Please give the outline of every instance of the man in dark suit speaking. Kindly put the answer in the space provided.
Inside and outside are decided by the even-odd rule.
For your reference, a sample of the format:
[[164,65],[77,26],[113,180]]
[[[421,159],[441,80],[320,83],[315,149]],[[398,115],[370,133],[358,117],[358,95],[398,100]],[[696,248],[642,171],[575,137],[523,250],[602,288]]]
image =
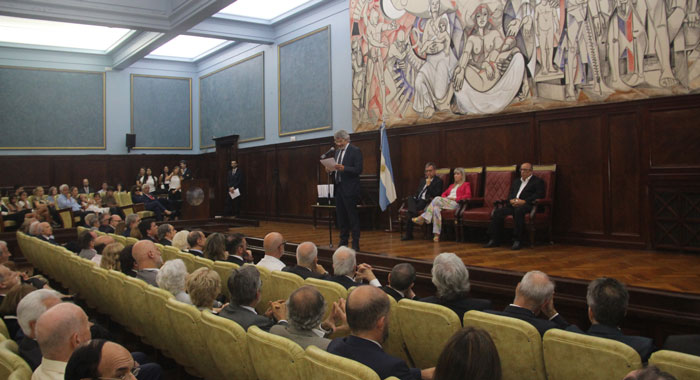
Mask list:
[[336,148],[335,158],[336,164],[333,174],[335,180],[334,191],[336,203],[336,212],[338,223],[340,230],[340,246],[348,246],[349,238],[349,231],[352,231],[352,248],[359,252],[360,230],[358,211],[356,207],[360,200],[360,181],[359,177],[362,172],[363,164],[363,159],[361,150],[354,146],[350,145],[350,135],[344,130],[339,130],[334,135],[334,140]]
[[492,216],[489,228],[490,241],[483,247],[490,248],[499,245],[499,240],[502,232],[504,219],[509,215],[512,215],[514,220],[513,239],[513,244],[511,249],[516,250],[520,249],[521,245],[520,241],[525,221],[525,215],[531,211],[534,200],[543,198],[545,194],[545,185],[543,180],[532,175],[532,164],[528,163],[523,163],[520,168],[521,178],[513,182],[508,197],[508,204],[495,210]]

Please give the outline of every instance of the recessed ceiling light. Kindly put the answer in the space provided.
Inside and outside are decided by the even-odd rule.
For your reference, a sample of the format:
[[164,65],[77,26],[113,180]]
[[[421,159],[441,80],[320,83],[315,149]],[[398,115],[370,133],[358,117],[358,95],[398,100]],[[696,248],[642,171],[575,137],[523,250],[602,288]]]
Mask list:
[[267,20],[271,20],[287,12],[304,4],[311,2],[313,0],[237,0],[232,4],[220,11],[220,13],[237,16]]
[[220,39],[209,38],[184,35],[179,35],[152,52],[147,58],[162,57],[168,57],[185,59],[189,59],[193,60],[205,54],[222,47],[232,41]]

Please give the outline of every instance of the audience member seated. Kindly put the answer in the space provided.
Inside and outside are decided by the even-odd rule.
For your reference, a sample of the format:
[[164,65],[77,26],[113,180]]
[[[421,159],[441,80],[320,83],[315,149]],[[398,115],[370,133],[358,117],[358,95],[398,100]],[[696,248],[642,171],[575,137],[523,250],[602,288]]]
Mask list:
[[623,380],[677,380],[674,376],[666,372],[661,371],[657,366],[650,365],[642,369],[634,370],[629,373],[625,376]]
[[443,187],[442,181],[439,176],[435,176],[436,172],[435,164],[429,161],[425,166],[425,176],[421,180],[414,196],[409,196],[406,200],[407,213],[408,217],[406,223],[406,231],[404,236],[402,236],[401,240],[413,240],[413,223],[412,218],[416,217],[427,205],[429,201],[441,194]]
[[439,357],[435,369],[434,380],[468,379],[501,380],[502,374],[499,355],[495,345],[488,332],[484,330],[472,327],[465,327],[453,335],[447,343]]
[[434,368],[422,370],[415,368],[411,368],[402,360],[385,353],[381,346],[388,337],[389,325],[390,301],[384,292],[374,286],[360,286],[349,293],[346,308],[347,321],[351,332],[349,336],[332,340],[327,349],[327,352],[357,361],[369,367],[377,373],[382,380],[393,375],[401,380],[418,379],[433,379]]
[[[143,203],[146,210],[154,212],[155,216],[158,221],[163,220],[163,215],[169,216],[173,214],[162,202],[162,201],[145,192],[142,193],[143,186],[133,186],[131,192],[132,202],[136,204],[137,203]],[[147,184],[146,187],[147,190]]]
[[102,203],[102,197],[98,194],[94,194],[93,198],[89,198],[87,194],[80,194],[81,203],[86,204],[85,211],[92,212],[100,214],[103,213],[108,213],[111,211],[109,207],[104,207]]
[[36,216],[39,220],[53,223],[51,210],[48,204],[44,199],[45,195],[43,187],[39,186],[33,190],[33,196],[34,196],[31,207],[33,208]]
[[463,168],[454,168],[454,183],[450,185],[446,191],[439,197],[435,197],[420,216],[413,218],[412,222],[419,225],[426,223],[432,223],[434,236],[433,241],[439,242],[442,226],[442,221],[441,210],[456,210],[459,206],[460,201],[471,198],[471,189],[469,183],[465,181],[465,173]]
[[70,209],[75,216],[79,216],[83,221],[85,214],[81,206],[75,198],[71,194],[69,186],[66,184],[62,184],[59,188],[60,194],[57,199],[58,210],[65,209]]
[[98,229],[100,232],[107,233],[114,233],[114,228],[111,227],[110,223],[111,219],[111,215],[107,212],[108,213],[103,213],[99,215],[99,225]]
[[106,195],[107,191],[109,188],[109,186],[107,182],[102,182],[100,190],[98,190],[97,194],[99,194],[103,197]]
[[246,239],[244,235],[239,233],[234,233],[226,235],[225,248],[229,255],[227,261],[240,265],[247,263],[251,263],[252,264],[254,260],[251,251],[247,249],[247,243]]
[[127,216],[125,220],[125,225],[126,227],[124,231],[123,236],[128,237],[135,237],[131,235],[133,230],[138,230],[138,226],[140,222],[140,218],[138,214],[134,213]]
[[348,329],[344,311],[345,303],[343,299],[334,303],[332,312],[326,320],[322,321],[326,306],[323,296],[315,287],[307,285],[295,290],[290,296],[286,303],[288,324],[279,324],[271,327],[270,333],[282,336],[295,342],[305,349],[308,345],[313,345],[325,350],[330,342],[327,337],[339,329]]
[[36,323],[40,316],[53,306],[61,303],[61,294],[51,289],[40,289],[30,293],[18,302],[16,314],[22,333],[22,337],[18,340],[19,352],[20,356],[27,362],[33,371],[41,364],[42,356],[36,337]]
[[56,186],[50,186],[48,190],[48,197],[46,198],[46,202],[50,205],[55,207],[56,205],[56,201],[55,196],[56,198],[59,194],[58,189]]
[[47,222],[43,222],[39,224],[40,235],[36,236],[40,239],[48,242],[55,245],[58,245],[53,235],[53,230],[51,225]]
[[356,251],[345,246],[340,246],[334,253],[332,257],[334,273],[334,275],[326,279],[338,283],[348,289],[354,286],[358,286],[363,284],[363,280],[367,281],[371,286],[382,287],[374,274],[370,265],[364,263],[356,266]]
[[6,295],[0,303],[0,315],[9,333],[9,337],[11,338],[15,337],[20,328],[19,324],[18,324],[16,312],[18,304],[24,297],[32,292],[37,290],[37,288],[28,283],[18,283],[10,289]]
[[266,255],[256,264],[259,266],[264,267],[272,271],[275,270],[281,270],[286,266],[280,259],[284,252],[284,247],[286,242],[281,234],[277,232],[270,232],[264,237],[263,246]]
[[121,271],[120,260],[120,254],[124,249],[124,245],[120,243],[113,243],[106,245],[102,252],[102,257],[100,261],[99,266],[105,269],[110,270]]
[[180,250],[180,251],[187,252],[190,247],[187,241],[190,232],[187,230],[181,230],[176,232],[172,240],[172,246]]
[[309,277],[321,279],[328,279],[329,275],[327,271],[317,261],[317,248],[313,242],[303,242],[297,246],[296,257],[297,264],[294,266],[285,266],[282,271],[293,273],[298,275],[304,279]]
[[90,327],[87,315],[80,307],[70,303],[59,303],[42,314],[37,321],[35,327],[36,337],[43,357],[41,363],[32,374],[32,380],[53,380],[64,379],[64,374],[67,362],[74,350],[91,339]]
[[94,231],[83,231],[79,236],[78,240],[80,249],[79,256],[82,258],[90,260],[97,254],[96,250],[94,249],[95,245],[95,240],[97,236]]
[[159,243],[157,236],[157,231],[158,227],[153,219],[148,218],[141,221],[138,225],[138,229],[141,235],[141,239],[150,241],[154,243]]
[[397,302],[404,298],[412,299],[416,298],[413,288],[416,276],[415,268],[410,263],[401,263],[394,266],[388,277],[388,285],[380,287],[382,290],[394,298]]
[[115,242],[111,236],[105,235],[100,235],[95,239],[94,246],[96,253],[90,260],[94,262],[99,266],[101,262],[103,250],[104,250],[106,246]]
[[421,301],[442,305],[449,308],[455,312],[461,321],[465,312],[471,310],[476,310],[483,311],[491,308],[491,301],[485,299],[473,298],[469,297],[470,286],[468,270],[460,258],[453,253],[441,253],[434,260],[431,272],[432,277],[432,281],[437,290],[436,295],[421,299]]
[[4,265],[0,265],[0,301],[1,303],[5,296],[13,287],[21,282],[19,273],[11,270]]
[[116,214],[111,214],[113,215],[110,215],[109,223],[109,227],[106,231],[102,231],[108,233],[118,234],[118,231],[120,224],[123,225],[123,220],[121,216]]
[[2,212],[3,220],[8,221],[15,221],[17,225],[22,225],[25,221],[25,219],[33,219],[34,215],[32,214],[30,210],[20,210],[16,203],[17,203],[18,197],[17,195],[12,194],[7,197],[9,198],[7,203],[4,202],[0,203],[0,211]]
[[86,177],[82,181],[82,188],[81,186],[78,190],[79,194],[87,194],[94,193],[94,189],[90,186],[89,181]]
[[215,271],[209,268],[204,267],[200,267],[186,277],[186,290],[190,297],[192,304],[200,310],[209,310],[217,313],[221,308],[221,303],[215,300],[221,291],[221,280],[219,274]]
[[137,273],[136,268],[135,270],[136,263],[132,253],[134,245],[130,245],[125,247],[119,255],[119,264],[121,272],[131,277],[136,277]]
[[[516,287],[515,299],[511,305],[507,306],[503,312],[493,311],[487,311],[493,314],[501,315],[515,318],[523,320],[533,325],[539,332],[542,336],[548,329],[555,328],[566,329],[571,325],[555,310],[553,299],[555,285],[546,274],[540,271],[531,271],[526,273]],[[545,318],[539,318],[540,315]]]
[[[589,285],[586,296],[588,305],[588,317],[592,325],[585,334],[593,336],[615,340],[624,343],[633,348],[639,353],[642,362],[647,362],[655,349],[652,339],[640,336],[625,336],[619,327],[626,314],[629,299],[629,295],[625,286],[614,278],[602,278],[594,279]],[[580,331],[577,327],[573,326],[568,330]]]
[[219,316],[232,320],[237,323],[246,331],[250,326],[255,325],[267,332],[276,322],[286,323],[284,319],[286,315],[286,306],[284,300],[274,301],[270,302],[270,308],[266,311],[264,315],[258,315],[255,309],[261,297],[261,288],[262,284],[258,269],[254,266],[246,266],[233,270],[228,280],[227,286],[231,295],[231,302],[219,312]]
[[136,277],[153,286],[157,286],[156,277],[163,262],[160,250],[156,247],[154,243],[148,240],[141,240],[132,246],[132,255],[136,263],[137,268]]
[[30,223],[29,228],[29,235],[34,236],[39,236],[41,232],[40,227],[41,222],[37,220],[34,220]]
[[98,229],[100,225],[100,223],[98,215],[93,212],[87,214],[84,219],[85,223],[85,227],[89,228],[90,229]]
[[162,378],[162,369],[158,364],[149,362],[146,356],[142,353],[131,353],[125,348],[119,344],[102,339],[93,339],[78,348],[73,352],[65,366],[65,380],[101,379],[125,379],[156,380]]
[[186,279],[188,275],[186,267],[184,263],[181,259],[168,260],[163,264],[156,276],[156,280],[158,287],[167,291],[174,295],[175,299],[183,303],[192,304],[191,298],[185,291],[186,283]]
[[0,240],[0,264],[5,265],[9,263],[10,263],[10,257],[12,257],[12,255],[10,251],[9,250],[7,243],[4,241]]
[[172,225],[165,223],[157,226],[157,238],[160,243],[165,246],[172,246],[172,240],[174,237],[176,232]]
[[207,237],[204,245],[203,256],[204,257],[213,261],[229,261],[229,254],[226,250],[226,236],[222,233],[216,232],[211,234]]
[[205,248],[206,238],[203,232],[198,230],[190,232],[187,237],[187,243],[189,246],[188,252],[196,256],[204,257],[203,251]]
[[22,191],[19,195],[19,199],[17,202],[17,204],[20,210],[27,210],[32,211],[33,207],[33,205],[29,201],[28,197],[28,193],[26,191]]

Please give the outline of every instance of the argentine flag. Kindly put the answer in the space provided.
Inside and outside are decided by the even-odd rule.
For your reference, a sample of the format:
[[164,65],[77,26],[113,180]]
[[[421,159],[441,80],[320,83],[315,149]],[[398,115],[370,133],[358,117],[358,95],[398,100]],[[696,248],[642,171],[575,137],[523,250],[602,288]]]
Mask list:
[[392,202],[396,200],[396,194],[393,176],[393,172],[391,162],[388,142],[386,132],[385,123],[382,123],[380,130],[381,145],[380,146],[381,154],[379,186],[379,202],[381,210],[384,211]]

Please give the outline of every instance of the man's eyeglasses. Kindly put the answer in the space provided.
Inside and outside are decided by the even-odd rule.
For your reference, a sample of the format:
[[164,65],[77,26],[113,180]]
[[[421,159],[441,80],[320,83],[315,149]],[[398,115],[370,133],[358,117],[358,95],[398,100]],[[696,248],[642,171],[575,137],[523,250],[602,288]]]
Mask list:
[[278,248],[283,247],[284,247],[284,246],[287,242],[288,241],[283,241],[278,247]]

